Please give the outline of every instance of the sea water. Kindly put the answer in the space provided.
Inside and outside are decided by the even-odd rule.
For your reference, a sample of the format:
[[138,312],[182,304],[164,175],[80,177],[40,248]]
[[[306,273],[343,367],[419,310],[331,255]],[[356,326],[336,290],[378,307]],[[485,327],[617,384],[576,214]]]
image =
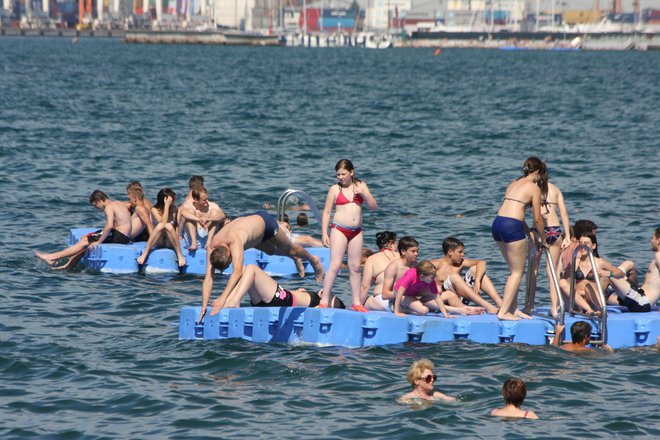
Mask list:
[[[176,324],[181,306],[201,304],[201,278],[187,276],[167,277],[53,272],[33,257],[34,250],[56,251],[67,244],[69,227],[103,226],[103,214],[87,204],[89,195],[96,187],[121,200],[129,180],[140,180],[151,200],[162,187],[172,187],[181,201],[191,174],[203,174],[210,197],[232,216],[254,211],[289,188],[306,190],[321,208],[338,159],[350,158],[378,201],[378,212],[364,214],[365,244],[375,249],[375,233],[383,229],[414,236],[421,242],[420,259],[440,257],[442,239],[451,235],[465,241],[467,258],[484,258],[501,294],[508,268],[490,235],[490,225],[509,182],[518,177],[525,157],[535,154],[548,162],[551,180],[563,190],[571,221],[586,217],[598,223],[600,254],[613,263],[636,260],[642,277],[650,259],[649,239],[659,220],[660,94],[660,53],[606,52],[578,53],[445,50],[437,57],[432,49],[372,51],[352,48],[327,49],[136,45],[101,39],[0,38],[0,397],[0,438],[487,438],[599,438],[660,436],[658,351],[654,347],[579,357],[553,348],[518,345],[479,345],[466,340],[432,345],[414,344],[358,349],[254,344],[240,340],[178,341]],[[436,388],[459,399],[457,403],[439,403],[419,408],[398,404],[395,399],[409,390],[405,377],[409,364],[423,356],[435,361]],[[535,410],[542,420],[506,422],[489,417],[490,409],[502,404],[501,384],[512,375],[526,380],[529,394],[523,408]],[[319,288],[312,278],[280,280],[289,287]],[[350,294],[345,272],[336,281],[336,292],[347,301]],[[539,304],[548,304],[546,279],[539,284]],[[225,281],[217,278],[215,297]],[[307,231],[319,235],[318,223]]]

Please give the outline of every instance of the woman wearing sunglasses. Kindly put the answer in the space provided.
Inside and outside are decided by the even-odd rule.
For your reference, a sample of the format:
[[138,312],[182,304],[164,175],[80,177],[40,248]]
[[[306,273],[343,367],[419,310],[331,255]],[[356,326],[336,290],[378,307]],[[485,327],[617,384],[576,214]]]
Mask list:
[[413,363],[409,368],[407,376],[408,381],[412,386],[414,390],[398,399],[402,403],[417,403],[423,401],[456,401],[456,398],[444,394],[433,390],[434,384],[438,378],[433,372],[434,364],[428,359],[424,358]]

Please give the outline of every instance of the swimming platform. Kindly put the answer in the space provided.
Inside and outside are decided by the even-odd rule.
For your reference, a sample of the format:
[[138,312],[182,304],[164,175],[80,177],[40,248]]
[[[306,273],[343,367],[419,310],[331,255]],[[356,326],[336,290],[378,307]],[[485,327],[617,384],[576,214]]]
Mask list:
[[[485,344],[497,344],[516,343],[532,345],[545,345],[551,343],[554,336],[555,319],[537,316],[519,321],[501,321],[494,315],[477,315],[446,318],[436,315],[398,317],[391,313],[373,311],[362,313],[347,310],[293,307],[247,307],[222,309],[216,316],[210,316],[210,307],[201,325],[197,323],[201,311],[200,307],[189,306],[181,308],[179,326],[179,340],[206,340],[241,339],[257,343],[307,344],[353,348],[409,343],[436,343],[454,341],[463,339]],[[655,344],[660,333],[660,315],[657,308],[647,313],[628,313],[624,307],[608,306],[607,333],[607,344],[614,348],[629,348]],[[566,314],[564,341],[570,341],[570,326],[578,320],[590,322],[593,329],[597,329],[596,322],[585,317]],[[547,312],[549,308],[539,307],[536,312]],[[591,338],[597,340],[601,336],[593,333]]]
[[[138,266],[137,259],[145,250],[146,242],[137,242],[130,244],[102,244],[87,250],[81,263],[85,269],[94,272],[121,274],[137,273],[141,271],[147,274],[180,274],[205,275],[207,254],[205,249],[201,248],[192,252],[186,249],[181,241],[181,249],[186,259],[186,266],[179,270],[175,251],[167,248],[153,249],[143,267]],[[294,261],[287,256],[269,255],[256,249],[247,249],[244,255],[244,264],[255,264],[272,276],[284,277],[299,274]],[[329,248],[306,248],[310,254],[318,257],[327,272],[330,258]],[[85,235],[96,231],[101,228],[74,228],[70,230],[69,245],[75,244]],[[313,274],[314,270],[308,262],[303,260],[307,274]],[[231,274],[232,265],[222,273]]]

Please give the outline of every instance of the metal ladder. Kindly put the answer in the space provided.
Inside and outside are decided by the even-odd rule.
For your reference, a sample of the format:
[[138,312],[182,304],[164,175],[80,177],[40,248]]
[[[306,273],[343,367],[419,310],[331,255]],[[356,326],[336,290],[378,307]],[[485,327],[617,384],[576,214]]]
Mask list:
[[304,202],[309,206],[312,214],[318,223],[321,224],[321,215],[316,206],[311,196],[301,190],[292,189],[288,189],[279,197],[277,205],[277,217],[278,221],[283,221],[285,212],[286,204],[287,200],[292,196],[297,196],[301,197]]
[[[564,325],[565,304],[560,290],[555,267],[550,254],[546,248],[539,248],[535,245],[531,245],[528,253],[527,262],[526,291],[524,312],[527,314],[547,318],[550,316],[535,311],[535,300],[538,272],[541,258],[545,253],[546,257],[546,263],[550,268],[552,276],[550,282],[552,282],[557,293],[558,307],[558,318],[551,318],[558,324]],[[534,230],[531,230],[535,237],[538,237],[538,233]]]
[[607,342],[607,304],[606,299],[601,287],[599,279],[596,277],[596,284],[598,295],[598,299],[600,303],[601,316],[594,316],[574,311],[575,286],[576,258],[579,251],[583,249],[587,251],[594,275],[597,276],[597,266],[591,250],[587,245],[579,245],[574,251],[571,260],[571,275],[569,312],[571,316],[576,315],[584,316],[596,322],[596,333],[600,338],[593,338],[589,341],[591,345],[605,345]]

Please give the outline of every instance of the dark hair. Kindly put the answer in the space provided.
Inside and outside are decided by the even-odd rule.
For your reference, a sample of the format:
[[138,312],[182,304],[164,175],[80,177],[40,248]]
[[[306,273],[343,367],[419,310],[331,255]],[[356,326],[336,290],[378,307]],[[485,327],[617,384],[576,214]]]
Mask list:
[[231,258],[228,246],[220,246],[212,251],[209,257],[209,261],[214,268],[223,271],[228,268],[231,263]]
[[288,215],[289,214],[284,213],[283,216],[282,220],[287,223],[290,223],[290,219]]
[[402,254],[407,250],[412,247],[418,247],[419,245],[418,241],[412,237],[410,236],[405,236],[400,239],[398,245],[398,250],[400,254]]
[[[344,169],[350,172],[353,171],[354,173],[354,167],[351,161],[347,159],[342,159],[337,162],[337,163],[335,167],[335,171],[339,171],[340,169]],[[356,174],[353,174],[351,182],[354,183],[358,181],[358,180],[355,175]]]
[[597,229],[597,225],[593,221],[582,219],[575,222],[573,229],[573,235],[577,240],[586,233],[591,233]]
[[196,188],[203,187],[204,185],[204,179],[202,176],[198,175],[194,175],[190,177],[189,182],[189,189],[192,190]]
[[547,199],[548,187],[548,175],[547,168],[546,164],[537,157],[531,156],[526,159],[523,165],[522,171],[523,173],[523,178],[534,172],[538,171],[540,178],[537,184],[541,191],[543,199]]
[[297,216],[296,220],[297,226],[301,227],[303,226],[307,226],[309,223],[308,217],[306,213],[299,213]]
[[502,389],[503,397],[506,404],[510,404],[518,408],[522,404],[526,397],[527,392],[525,383],[521,379],[517,378],[508,378],[504,383]]
[[458,248],[459,247],[465,247],[463,243],[458,239],[454,237],[447,237],[442,244],[443,252],[446,256],[450,250],[454,250]]
[[[153,207],[162,213],[164,209],[165,198],[168,196],[172,197],[174,203],[176,195],[172,189],[168,188],[163,188],[158,192],[156,204]],[[170,217],[174,211],[174,205],[172,205],[172,212],[169,213]]]
[[199,200],[202,193],[204,193],[208,195],[208,192],[204,186],[200,186],[195,188],[191,191],[192,198],[197,201]]
[[598,248],[598,243],[596,237],[596,235],[590,232],[588,233],[583,233],[580,238],[589,238],[591,241],[596,247],[592,251],[592,255],[593,253],[594,257],[599,257]]
[[394,232],[388,231],[383,231],[376,234],[376,242],[378,249],[382,249],[388,244],[396,241],[398,235]]
[[655,229],[654,234],[654,235],[656,239],[660,239],[660,227],[659,227]]
[[590,336],[592,329],[591,324],[585,321],[578,321],[571,325],[570,329],[571,337],[573,343],[581,343],[585,341]]
[[99,201],[103,201],[108,200],[109,197],[103,192],[102,191],[97,189],[98,190],[94,190],[90,196],[89,201],[90,204],[93,204]]

